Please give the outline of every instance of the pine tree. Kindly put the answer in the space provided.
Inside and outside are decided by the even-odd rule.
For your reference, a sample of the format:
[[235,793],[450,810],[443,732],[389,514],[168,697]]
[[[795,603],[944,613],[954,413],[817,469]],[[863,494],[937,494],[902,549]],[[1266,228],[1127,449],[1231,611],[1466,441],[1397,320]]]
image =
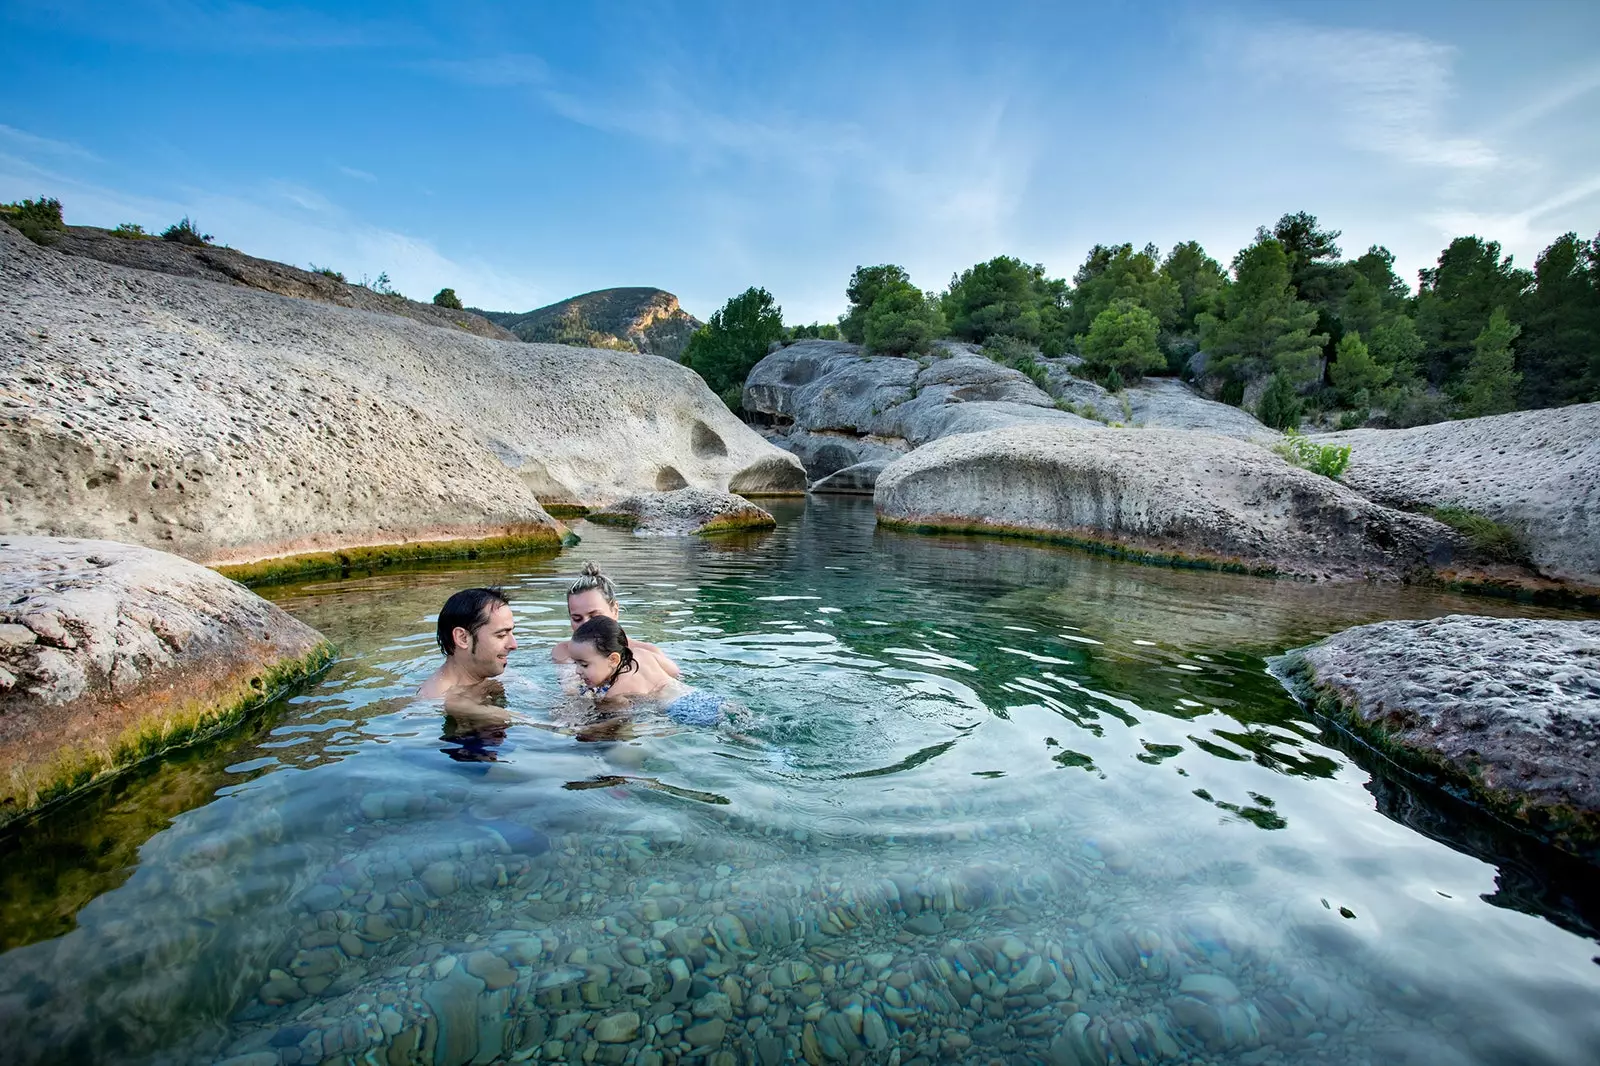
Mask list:
[[1512,344],[1522,330],[1510,321],[1503,308],[1495,308],[1488,323],[1473,341],[1473,353],[1465,372],[1457,398],[1457,413],[1464,417],[1475,417],[1508,412],[1515,409],[1517,392],[1522,375],[1515,371]]
[[1388,382],[1392,374],[1391,368],[1378,363],[1372,356],[1367,345],[1363,341],[1359,332],[1349,332],[1340,340],[1337,350],[1337,356],[1331,368],[1331,374],[1341,406],[1356,409],[1367,408],[1377,390]]
[[1316,378],[1318,360],[1328,337],[1312,333],[1318,311],[1298,299],[1290,283],[1289,264],[1283,246],[1273,237],[1264,237],[1238,255],[1234,262],[1235,282],[1227,289],[1222,316],[1200,314],[1201,347],[1210,357],[1208,371],[1230,381],[1247,382],[1271,374],[1282,375],[1292,386],[1301,386]]

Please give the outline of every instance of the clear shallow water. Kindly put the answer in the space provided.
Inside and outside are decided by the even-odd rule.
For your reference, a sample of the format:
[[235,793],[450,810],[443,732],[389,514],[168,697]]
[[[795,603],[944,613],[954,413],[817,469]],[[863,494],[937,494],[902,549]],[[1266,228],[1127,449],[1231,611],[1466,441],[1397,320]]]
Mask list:
[[[0,1049],[7,1061],[238,1062],[775,1061],[1570,1063],[1600,1061],[1600,984],[1593,875],[1385,773],[1380,762],[1310,720],[1267,673],[1263,657],[1364,620],[1510,610],[1509,605],[1394,589],[1334,588],[1138,567],[1019,543],[876,533],[864,500],[780,506],[776,533],[709,543],[645,539],[583,526],[584,545],[558,559],[427,569],[272,589],[268,595],[342,644],[345,655],[319,682],[232,738],[159,764],[5,842],[0,888]],[[682,727],[646,710],[631,721],[595,723],[560,696],[546,649],[567,631],[560,592],[584,558],[597,559],[622,582],[629,632],[665,645],[693,683],[747,709],[722,729]],[[493,581],[511,589],[522,643],[506,679],[508,723],[460,723],[408,695],[437,662],[430,616],[454,588]]]

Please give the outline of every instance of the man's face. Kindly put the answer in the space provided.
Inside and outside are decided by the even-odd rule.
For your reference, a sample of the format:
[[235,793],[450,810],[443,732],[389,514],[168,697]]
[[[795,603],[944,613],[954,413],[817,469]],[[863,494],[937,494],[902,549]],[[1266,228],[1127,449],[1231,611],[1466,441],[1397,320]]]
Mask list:
[[463,627],[457,627],[454,633],[457,649],[455,655],[464,658],[463,663],[471,673],[480,678],[496,677],[505,671],[510,652],[517,648],[517,642],[513,633],[514,621],[512,610],[508,605],[500,605],[490,612],[487,622],[469,634]]

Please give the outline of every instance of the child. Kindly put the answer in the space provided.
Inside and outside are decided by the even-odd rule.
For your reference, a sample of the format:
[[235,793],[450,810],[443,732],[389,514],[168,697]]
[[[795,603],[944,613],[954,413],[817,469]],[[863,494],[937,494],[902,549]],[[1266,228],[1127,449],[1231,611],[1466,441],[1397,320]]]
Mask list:
[[566,652],[576,667],[581,685],[580,694],[598,702],[616,699],[655,697],[671,699],[686,691],[661,665],[657,656],[646,654],[635,655],[625,632],[614,619],[605,615],[598,615],[580,624],[566,643]]

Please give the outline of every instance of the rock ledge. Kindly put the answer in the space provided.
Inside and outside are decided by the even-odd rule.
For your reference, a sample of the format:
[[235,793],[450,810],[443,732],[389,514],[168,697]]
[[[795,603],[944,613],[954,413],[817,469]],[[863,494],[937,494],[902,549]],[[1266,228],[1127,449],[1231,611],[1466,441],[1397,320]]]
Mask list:
[[689,488],[668,492],[648,493],[630,497],[588,515],[589,521],[632,529],[636,532],[668,536],[703,535],[775,528],[777,522],[769,512],[734,494]]

